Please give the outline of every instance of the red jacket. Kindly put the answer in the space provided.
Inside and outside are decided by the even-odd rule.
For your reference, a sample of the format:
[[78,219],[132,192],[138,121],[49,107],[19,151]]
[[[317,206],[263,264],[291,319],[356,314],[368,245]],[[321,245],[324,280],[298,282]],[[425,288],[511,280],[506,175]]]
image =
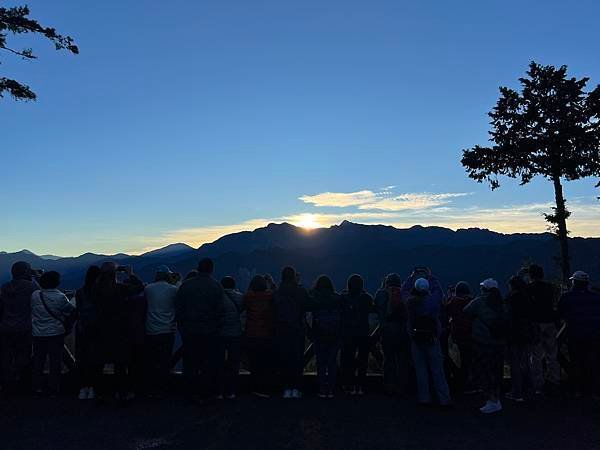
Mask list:
[[273,293],[270,291],[248,291],[244,296],[244,304],[246,312],[246,336],[252,338],[272,338],[273,334]]
[[453,296],[448,302],[446,306],[447,314],[450,320],[450,332],[452,337],[455,342],[462,342],[471,340],[472,336],[472,319],[464,313],[464,307],[470,303],[473,297],[461,297]]

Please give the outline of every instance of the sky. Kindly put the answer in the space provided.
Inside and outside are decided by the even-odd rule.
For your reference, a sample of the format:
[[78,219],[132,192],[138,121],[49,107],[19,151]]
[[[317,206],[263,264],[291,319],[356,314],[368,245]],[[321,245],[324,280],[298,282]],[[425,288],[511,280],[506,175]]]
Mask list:
[[[39,254],[76,255],[89,251],[108,254],[120,252],[138,253],[178,241],[197,246],[226,234],[284,221],[306,227],[329,226],[344,220],[408,227],[417,224],[455,228],[482,227],[504,232],[545,232],[544,212],[549,212],[554,197],[551,184],[542,178],[522,187],[514,180],[504,180],[497,191],[469,179],[460,163],[462,150],[488,141],[488,112],[498,99],[498,86],[515,87],[532,59],[541,64],[568,65],[571,75],[590,77],[590,90],[600,82],[600,54],[599,1],[427,1],[281,0],[129,1],[105,0],[101,2],[28,0],[31,16],[73,37],[81,50],[78,56],[57,52],[42,38],[8,37],[14,47],[32,47],[40,59],[27,62],[1,51],[0,74],[28,84],[38,95],[37,102],[16,102],[8,97],[0,100],[0,250],[15,251],[26,248]],[[600,236],[600,204],[594,179],[567,183],[565,191],[572,214],[569,226],[574,236]],[[0,2],[5,7],[22,3],[15,0]]]

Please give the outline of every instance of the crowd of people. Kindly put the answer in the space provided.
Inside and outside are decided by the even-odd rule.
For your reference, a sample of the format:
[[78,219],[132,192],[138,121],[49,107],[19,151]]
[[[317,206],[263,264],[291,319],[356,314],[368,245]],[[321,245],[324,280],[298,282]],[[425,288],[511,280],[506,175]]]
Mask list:
[[[557,394],[561,380],[558,335],[566,331],[569,357],[569,383],[574,393],[600,399],[600,294],[590,289],[589,275],[579,270],[572,275],[570,288],[562,293],[544,279],[543,268],[534,264],[508,280],[508,295],[503,296],[498,282],[490,277],[481,282],[477,293],[465,282],[460,282],[446,292],[428,267],[418,267],[404,280],[397,274],[389,274],[373,298],[365,289],[362,276],[352,274],[339,294],[329,276],[319,276],[311,289],[304,288],[294,267],[284,267],[279,284],[269,275],[254,275],[245,294],[237,290],[235,278],[213,279],[214,261],[206,257],[184,279],[164,265],[157,268],[154,281],[146,285],[128,267],[109,262],[89,267],[84,284],[70,300],[60,289],[61,276],[55,271],[41,273],[22,261],[12,266],[12,279],[0,288],[0,384],[5,395],[30,378],[34,396],[55,396],[59,393],[64,338],[74,332],[80,400],[113,397],[125,403],[138,395],[161,398],[167,394],[168,379],[173,366],[173,351],[178,333],[183,343],[183,371],[187,398],[201,404],[237,397],[241,360],[246,357],[253,394],[263,398],[281,394],[286,399],[302,398],[307,338],[314,346],[319,397],[332,399],[339,391],[360,396],[367,390],[367,369],[373,344],[371,316],[376,316],[383,359],[383,383],[388,395],[410,396],[415,380],[418,404],[451,409],[454,394],[484,393],[487,401],[479,410],[486,415],[502,410],[502,398],[520,403],[536,395]],[[502,396],[505,362],[510,363],[510,390]],[[103,378],[105,364],[112,364],[114,376],[109,390]]]

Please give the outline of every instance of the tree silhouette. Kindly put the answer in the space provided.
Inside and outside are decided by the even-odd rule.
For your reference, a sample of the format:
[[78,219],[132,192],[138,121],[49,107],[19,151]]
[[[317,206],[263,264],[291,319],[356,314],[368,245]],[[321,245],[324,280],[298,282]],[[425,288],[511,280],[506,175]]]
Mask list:
[[526,77],[519,79],[522,87],[521,93],[506,87],[500,87],[500,96],[495,107],[489,114],[492,128],[490,135],[491,147],[476,146],[463,151],[462,163],[470,177],[480,182],[488,181],[492,189],[499,187],[499,174],[519,179],[522,186],[538,175],[552,181],[555,195],[555,206],[552,213],[544,215],[560,242],[563,281],[567,280],[570,273],[567,221],[569,216],[563,191],[562,180],[576,180],[581,178],[600,175],[600,85],[590,92],[584,92],[589,78],[567,78],[567,67],[543,66],[531,61]]
[[[54,28],[46,27],[42,26],[35,20],[28,18],[30,12],[27,6],[22,7],[0,8],[0,50],[4,50],[24,59],[34,59],[38,58],[33,54],[32,48],[18,49],[7,47],[6,43],[7,37],[7,33],[17,34],[34,33],[41,34],[54,43],[56,50],[65,49],[76,55],[80,52],[71,37],[58,34]],[[15,80],[4,77],[0,77],[0,98],[4,97],[3,93],[6,91],[16,100],[36,100],[36,94],[26,85],[22,84]]]

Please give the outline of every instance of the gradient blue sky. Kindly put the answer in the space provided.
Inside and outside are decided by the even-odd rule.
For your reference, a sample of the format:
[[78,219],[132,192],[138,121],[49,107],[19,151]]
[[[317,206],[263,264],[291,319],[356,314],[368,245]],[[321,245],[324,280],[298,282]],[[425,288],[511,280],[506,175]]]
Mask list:
[[[567,64],[573,76],[591,76],[591,86],[600,83],[600,54],[599,1],[373,1],[107,1],[96,2],[28,0],[32,16],[74,37],[82,53],[77,57],[58,51],[41,39],[10,38],[14,46],[32,46],[40,58],[32,63],[1,53],[0,73],[28,83],[40,96],[36,103],[17,103],[8,98],[0,101],[1,189],[0,250],[12,251],[26,248],[39,253],[74,255],[88,250],[108,253],[120,251],[138,252],[181,240],[196,245],[225,233],[253,228],[274,220],[325,226],[347,219],[365,223],[444,225],[452,228],[478,226],[504,231],[543,231],[546,226],[540,212],[547,211],[553,198],[550,184],[541,179],[524,187],[509,179],[497,192],[469,180],[460,164],[461,148],[487,143],[488,112],[495,103],[500,85],[516,86],[531,59],[544,64]],[[595,199],[594,180],[568,184],[566,191],[573,214],[570,225],[575,235],[600,236],[600,206]]]

